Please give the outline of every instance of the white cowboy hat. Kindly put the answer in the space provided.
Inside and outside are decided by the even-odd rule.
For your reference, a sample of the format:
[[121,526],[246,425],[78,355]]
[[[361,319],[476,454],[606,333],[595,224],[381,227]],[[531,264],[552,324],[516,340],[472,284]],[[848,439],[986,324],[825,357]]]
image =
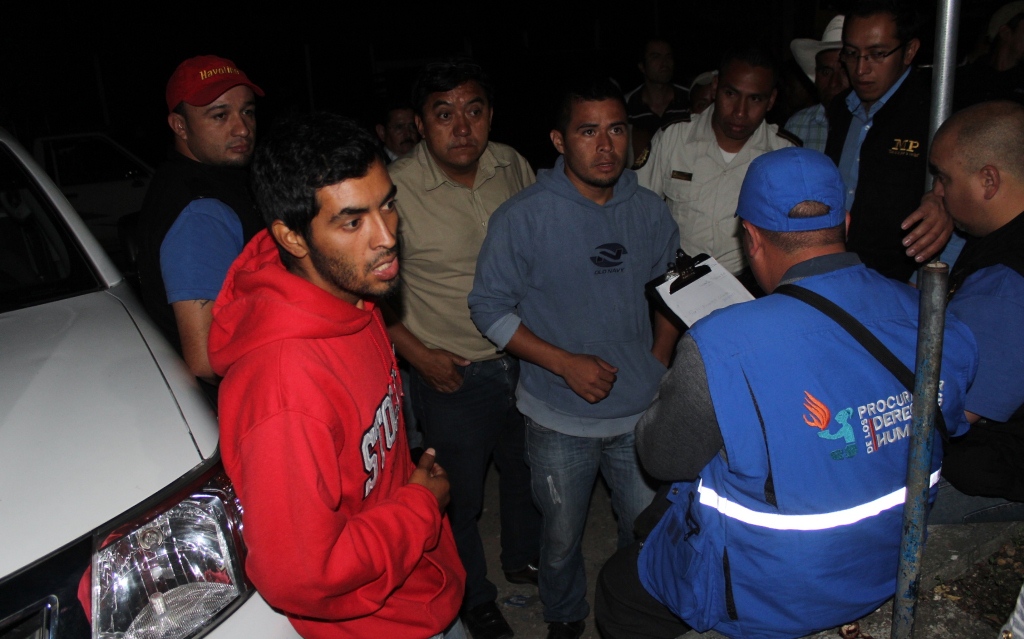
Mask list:
[[691,93],[699,86],[711,84],[718,74],[717,70],[703,72],[695,77],[689,88]]
[[815,79],[816,56],[820,51],[842,48],[842,32],[844,20],[844,15],[838,15],[831,19],[825,29],[820,41],[808,38],[799,38],[792,41],[790,46],[794,57],[800,67],[813,83]]
[[1017,15],[1024,12],[1024,1],[1016,1],[1005,4],[995,11],[989,23],[987,34],[990,40],[994,41],[1001,27],[1005,25],[1013,18]]

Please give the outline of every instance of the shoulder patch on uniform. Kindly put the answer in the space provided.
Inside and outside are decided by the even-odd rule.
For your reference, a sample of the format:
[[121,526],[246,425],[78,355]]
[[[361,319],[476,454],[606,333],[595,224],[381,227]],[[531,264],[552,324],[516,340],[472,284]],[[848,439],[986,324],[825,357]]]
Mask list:
[[804,145],[802,139],[790,132],[781,128],[777,130],[776,136],[782,138],[799,147],[803,147]]
[[643,151],[635,160],[631,168],[634,170],[637,170],[641,168],[646,164],[650,157],[650,145],[648,145]]

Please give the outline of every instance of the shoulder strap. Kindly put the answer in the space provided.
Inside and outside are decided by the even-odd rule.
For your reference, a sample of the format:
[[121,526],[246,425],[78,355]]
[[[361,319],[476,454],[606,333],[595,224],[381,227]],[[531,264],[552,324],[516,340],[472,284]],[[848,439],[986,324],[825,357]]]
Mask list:
[[[898,358],[872,333],[858,320],[830,300],[806,288],[790,284],[778,286],[774,291],[799,300],[817,309],[835,321],[844,329],[888,370],[913,394],[915,385],[915,374]],[[949,438],[943,414],[938,409],[935,422],[944,443],[948,442]]]

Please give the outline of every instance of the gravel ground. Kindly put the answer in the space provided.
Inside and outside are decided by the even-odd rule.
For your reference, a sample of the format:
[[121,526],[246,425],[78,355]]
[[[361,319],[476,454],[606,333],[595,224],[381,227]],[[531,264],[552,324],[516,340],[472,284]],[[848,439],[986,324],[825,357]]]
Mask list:
[[931,592],[933,601],[948,600],[965,613],[990,625],[993,637],[1011,614],[1015,606],[1018,594],[1024,581],[1024,533],[1018,533],[993,555],[975,564],[970,573],[959,579],[937,585]]
[[[480,522],[480,530],[488,560],[488,577],[498,588],[498,604],[513,630],[517,639],[543,639],[548,631],[543,618],[543,608],[537,595],[537,587],[510,584],[505,581],[498,558],[500,553],[500,527],[498,519],[497,474],[493,467],[488,476],[485,494],[485,507]],[[617,545],[617,528],[612,512],[609,493],[600,477],[592,494],[588,520],[584,534],[583,549],[588,585],[587,601],[593,606],[596,577],[605,560],[615,552]],[[599,639],[599,634],[595,628],[592,609],[581,639]]]
[[[997,536],[988,533],[973,536],[966,530],[953,527],[962,538],[953,553],[970,557],[982,556],[967,573],[953,579],[934,581],[934,575],[943,572],[933,568],[933,586],[923,592],[917,603],[914,637],[932,639],[996,639],[1000,628],[1012,612],[1024,579],[1024,526],[1017,529],[1002,546],[986,546],[978,541]],[[499,589],[498,603],[519,639],[543,639],[547,630],[536,587],[508,584],[503,577],[498,559],[500,551],[500,532],[498,518],[497,473],[492,467],[487,480],[484,511],[480,521],[480,529],[488,559],[488,576]],[[602,564],[616,549],[616,529],[607,489],[599,478],[594,491],[583,543],[588,581],[588,601],[592,604],[595,579]],[[851,629],[837,629],[814,634],[809,639],[889,639],[891,631],[892,606],[890,602]],[[600,639],[590,614],[582,639]],[[701,634],[690,632],[684,639],[717,639],[722,636],[712,632]],[[956,562],[948,561],[951,570]],[[999,526],[993,523],[978,526]],[[941,556],[938,563],[945,565]]]

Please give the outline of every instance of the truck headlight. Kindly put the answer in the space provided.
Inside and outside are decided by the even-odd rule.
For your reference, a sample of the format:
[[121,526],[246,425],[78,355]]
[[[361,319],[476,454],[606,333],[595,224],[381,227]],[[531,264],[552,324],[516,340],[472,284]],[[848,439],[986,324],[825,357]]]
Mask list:
[[222,472],[209,479],[199,488],[162,506],[148,516],[121,527],[106,539],[94,553],[92,565],[92,636],[96,639],[183,639],[192,636],[216,617],[218,612],[249,591],[243,572],[244,547],[240,536],[241,510],[229,480]]

